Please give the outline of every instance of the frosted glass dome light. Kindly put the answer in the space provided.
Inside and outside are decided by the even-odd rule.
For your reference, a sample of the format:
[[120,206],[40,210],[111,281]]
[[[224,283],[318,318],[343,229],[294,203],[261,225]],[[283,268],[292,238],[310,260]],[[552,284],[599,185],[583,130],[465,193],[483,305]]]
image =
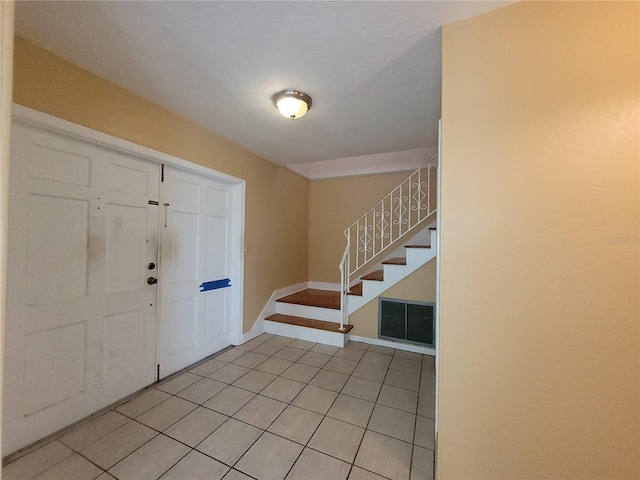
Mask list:
[[272,98],[274,104],[282,115],[285,117],[293,120],[304,116],[311,107],[312,103],[312,99],[308,94],[291,89],[287,89],[274,94]]

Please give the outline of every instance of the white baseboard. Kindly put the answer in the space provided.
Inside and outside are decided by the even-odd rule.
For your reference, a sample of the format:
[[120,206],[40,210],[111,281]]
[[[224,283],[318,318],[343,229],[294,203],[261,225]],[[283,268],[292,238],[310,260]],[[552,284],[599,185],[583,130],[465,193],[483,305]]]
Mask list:
[[388,347],[400,350],[423,354],[432,356],[436,356],[436,351],[434,348],[424,347],[416,345],[390,341],[381,339],[350,335],[350,340],[353,341]]
[[258,336],[265,332],[264,327],[264,319],[258,319],[254,324],[254,326],[247,332],[243,333],[241,343],[235,344],[233,345],[241,345]]
[[252,339],[265,332],[264,318],[273,314],[276,313],[276,299],[308,288],[308,282],[305,282],[275,290],[259,315],[251,329],[247,332],[243,333],[242,338],[242,342],[234,345],[239,345]]

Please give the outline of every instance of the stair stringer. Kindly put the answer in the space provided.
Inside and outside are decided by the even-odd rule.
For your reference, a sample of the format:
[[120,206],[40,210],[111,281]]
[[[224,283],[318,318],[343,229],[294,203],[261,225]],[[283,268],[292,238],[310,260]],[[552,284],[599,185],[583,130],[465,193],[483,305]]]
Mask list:
[[436,257],[438,248],[437,243],[437,232],[432,229],[430,233],[431,239],[431,248],[409,248],[405,247],[406,253],[406,265],[394,265],[384,264],[382,265],[384,273],[383,281],[371,280],[362,280],[362,296],[351,295],[347,295],[346,299],[347,303],[347,312],[349,316],[368,303],[381,295],[387,290],[428,262]]

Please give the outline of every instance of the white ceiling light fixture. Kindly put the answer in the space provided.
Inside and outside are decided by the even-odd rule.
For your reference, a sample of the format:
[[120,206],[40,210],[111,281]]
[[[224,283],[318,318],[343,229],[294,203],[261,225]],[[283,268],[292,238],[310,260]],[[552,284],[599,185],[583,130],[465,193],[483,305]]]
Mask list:
[[305,115],[312,105],[312,99],[308,94],[292,89],[286,89],[273,95],[272,99],[274,104],[283,116],[293,120],[301,117]]

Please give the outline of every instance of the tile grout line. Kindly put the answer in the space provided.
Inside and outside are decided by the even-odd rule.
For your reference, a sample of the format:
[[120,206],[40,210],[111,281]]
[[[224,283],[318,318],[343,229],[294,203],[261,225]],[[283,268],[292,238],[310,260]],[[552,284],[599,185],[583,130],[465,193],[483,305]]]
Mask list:
[[418,411],[420,403],[420,389],[422,385],[422,375],[423,363],[421,360],[420,365],[419,381],[418,388],[418,393],[416,409],[416,414],[414,420],[414,429],[412,447],[411,455],[411,459],[409,463],[409,479],[413,471],[414,463],[414,458],[416,450],[415,446],[416,446],[415,440],[416,440],[417,431],[418,415]]
[[[320,425],[324,420],[327,417],[332,419],[333,420],[337,420],[332,417],[328,417],[328,413],[335,403],[335,402],[340,394],[344,394],[341,392],[343,391],[345,386],[349,379],[353,376],[353,372],[357,367],[360,363],[364,355],[362,355],[358,361],[355,361],[356,364],[353,369],[352,369],[350,374],[347,375],[347,379],[338,392],[329,389],[325,389],[332,392],[337,393],[337,394],[328,410],[327,411],[323,416],[321,421],[315,429],[308,441],[303,445],[297,442],[293,441],[295,443],[298,443],[298,445],[302,445],[303,449],[302,450],[290,468],[289,473],[293,467],[304,451],[304,449],[308,448],[317,452],[330,456],[330,457],[348,464],[350,467],[349,472],[352,472],[351,471],[355,465],[355,455],[354,457],[354,461],[352,462],[345,462],[341,459],[325,453],[315,449],[314,448],[309,446],[309,442],[313,437],[317,431]],[[306,365],[310,366],[314,368],[319,368],[318,372],[316,372],[312,378],[304,384],[305,386],[291,401],[287,403],[287,407],[270,423],[266,430],[263,430],[263,432],[260,436],[259,438],[261,438],[268,430],[277,420],[283,413],[286,409],[289,406],[293,406],[293,402],[300,394],[305,387],[310,385],[315,386],[310,383],[319,375],[321,370],[326,370],[326,371],[340,374],[344,374],[344,372],[338,372],[334,370],[330,370],[325,368],[326,364],[333,358],[338,358],[351,361],[354,361],[354,360],[342,357],[335,357],[336,353],[340,350],[336,350],[332,355],[328,355],[329,356],[329,360],[328,360],[320,367],[313,365]],[[290,345],[291,341],[289,344],[285,345],[280,349],[276,351],[272,354],[267,356],[269,358],[266,358],[261,362],[253,367],[252,370],[256,370],[259,365],[265,362],[270,358],[278,358],[280,357],[275,357],[276,354],[283,349]],[[307,350],[305,354],[302,355],[295,361],[292,362],[292,366],[295,363],[299,363],[305,366],[306,364],[299,362],[297,361],[309,352],[317,353],[323,355],[327,355],[325,354],[321,352],[313,352],[313,348],[315,348],[315,346]],[[390,366],[386,368],[385,377],[382,382],[381,387],[385,384],[384,381],[390,370],[392,370]],[[267,384],[263,389],[256,393],[257,392],[251,392],[256,395],[260,395],[263,394],[262,393],[268,386]],[[291,441],[292,441],[292,440],[277,434],[278,433],[268,432],[286,440]],[[370,415],[367,423],[367,427],[364,428],[364,433],[366,433],[368,425],[372,416],[373,415]],[[374,409],[377,402],[377,400],[380,394],[381,389],[376,397],[376,401],[372,402],[374,405]],[[286,378],[288,377],[281,377],[281,375],[286,369],[279,374],[275,376],[277,377]],[[356,457],[362,441],[362,439],[361,438],[360,444],[357,451],[356,452]],[[300,407],[296,406],[297,408],[301,408],[306,410],[308,411],[312,411],[304,408],[305,407]],[[357,425],[353,425],[355,426],[359,428],[363,428]],[[243,455],[251,448],[251,445]],[[354,424],[348,423],[350,422],[345,422],[347,424],[352,425]],[[415,420],[414,422],[414,433],[415,431]],[[392,359],[396,355],[391,355]],[[272,398],[265,395],[261,395],[267,397],[268,398]],[[282,400],[274,399],[273,400],[281,401]],[[236,360],[241,357],[238,357],[234,360]],[[268,384],[271,384],[275,379],[274,380]],[[351,397],[354,398],[360,398],[358,397]],[[413,415],[417,417],[417,414]],[[248,350],[247,352],[251,351],[252,350]],[[323,387],[317,387],[320,388],[325,388]],[[382,434],[386,437],[387,435]],[[388,437],[391,438],[396,438],[394,437]],[[399,370],[397,370],[401,372],[403,371]],[[345,393],[344,395],[349,395]],[[267,373],[271,373],[269,372],[264,372]],[[408,372],[403,372],[406,373],[410,373]],[[358,377],[353,377],[356,378],[360,378]],[[401,387],[396,387],[399,388],[403,388]],[[236,388],[240,388],[242,387],[238,387]],[[364,435],[363,433],[363,437],[364,439]],[[362,362],[365,363],[366,365],[366,362]],[[254,347],[257,348],[259,347]],[[366,349],[365,352],[366,354]],[[287,359],[282,359],[285,360]],[[247,374],[249,373],[248,371]],[[302,383],[304,382],[299,382]],[[313,412],[316,413],[318,412]],[[235,417],[230,417],[233,418]],[[343,420],[338,420],[341,421]]]
[[[322,388],[329,391],[333,392],[337,394],[328,410],[323,416],[321,421],[315,429],[308,441],[303,445],[299,443],[273,432],[268,432],[286,440],[293,441],[293,442],[303,446],[301,453],[297,456],[296,462],[302,454],[305,448],[308,448],[315,451],[329,456],[337,460],[344,462],[343,460],[309,446],[308,444],[313,437],[317,431],[320,425],[327,417],[332,419],[346,423],[346,424],[355,426],[359,428],[363,428],[358,425],[351,424],[350,422],[346,422],[343,420],[334,419],[333,417],[328,417],[328,413],[335,403],[340,394],[350,396],[347,394],[342,392],[348,381],[353,375],[353,372],[362,361],[363,354],[357,362],[355,360],[356,366],[352,370],[347,379],[339,391],[336,391],[316,386],[317,388]],[[302,391],[307,386],[315,386],[310,384],[320,373],[323,369],[327,371],[335,373],[344,374],[344,372],[338,372],[334,370],[330,370],[325,368],[326,364],[333,358],[338,358],[351,361],[354,361],[354,360],[341,357],[335,357],[336,353],[340,350],[337,350],[334,354],[330,355],[328,360],[320,367],[313,365],[308,365],[297,361],[293,361],[292,364],[297,363],[319,369],[309,381],[305,383],[305,387],[289,402],[288,401],[287,406],[295,406],[302,409],[313,412],[314,413],[318,413],[311,410],[301,407],[297,406],[292,403],[298,397]],[[381,388],[379,391],[375,401],[373,402],[374,406],[374,411],[376,405],[378,405],[378,399],[383,386],[385,385],[385,381],[387,376],[391,370],[397,371],[403,373],[409,373],[411,372],[406,372],[402,370],[394,369],[390,366],[394,358],[396,358],[395,352],[391,355],[386,355],[392,357],[391,361],[386,369],[385,376],[381,384]],[[369,425],[371,419],[373,415],[373,409],[371,415],[370,415],[365,428],[364,429],[363,437],[361,439],[358,448],[354,457],[354,461],[349,463],[350,462],[345,462],[350,465],[350,473],[355,465],[355,458],[356,458],[363,440]],[[411,443],[412,451],[412,460],[413,458],[413,452],[415,445],[415,435],[417,419],[417,404],[416,406],[416,413],[412,415],[414,415],[414,432],[413,436],[414,442]],[[275,356],[278,352],[284,348],[285,348],[290,344],[287,344],[279,350],[275,352],[262,362],[251,369],[254,370],[261,364],[265,362],[270,358],[280,358]],[[286,408],[269,424],[266,430],[265,429],[259,438],[263,436],[264,433],[268,431],[268,430],[282,414]],[[395,437],[377,432],[375,432],[386,437],[393,439],[402,441],[405,443],[410,443],[405,441],[404,441]],[[422,361],[420,361],[420,373],[418,374],[420,383],[422,380]],[[268,385],[258,392],[253,392],[256,396],[261,394],[261,392],[265,390],[268,386]],[[280,374],[275,376],[287,379],[287,377],[281,377],[281,375],[285,370]],[[312,351],[315,346],[310,348],[310,349],[306,351],[307,353]],[[400,388],[413,392],[413,390],[403,388],[404,387],[395,387]],[[363,362],[364,364],[371,365],[376,365],[367,362]],[[418,402],[420,393],[418,390],[417,395],[418,393],[418,399],[415,401]],[[295,464],[295,461],[290,468],[289,473]],[[320,352],[313,352],[318,354],[327,355]],[[267,398],[272,398],[265,395],[261,395]],[[351,396],[353,398],[361,399],[359,397],[355,397]],[[275,379],[268,383],[271,384]],[[282,400],[274,399],[273,400],[281,401]],[[303,355],[298,358],[298,361],[301,357],[305,355]],[[248,447],[247,451],[251,448],[252,447]],[[386,385],[392,386],[394,385],[387,384]],[[381,353],[379,352],[371,352],[374,353]],[[399,358],[405,358],[403,357],[396,357]],[[362,378],[360,377],[353,377],[356,378]],[[394,408],[393,406],[388,408]],[[404,410],[398,410],[404,412]],[[268,371],[264,373],[269,373]],[[236,388],[241,388],[240,386]],[[369,350],[367,349],[365,352]],[[246,452],[242,455],[246,454]],[[410,470],[411,472],[411,465]],[[409,360],[411,359],[406,359]],[[299,382],[302,383],[304,382]],[[252,424],[247,424],[250,425]],[[361,468],[363,467],[358,467]]]
[[[104,413],[87,422],[88,424],[107,413],[111,411],[126,418],[127,422],[115,429],[103,435],[82,447],[84,449],[107,436],[116,430],[133,421],[157,433],[154,436],[118,461],[107,469],[99,466],[75,449],[60,441],[63,435],[53,438],[50,442],[57,441],[72,452],[77,454],[102,471],[106,472],[161,435],[188,448],[187,452],[171,465],[162,475],[172,469],[194,450],[230,468],[224,475],[228,475],[232,469],[238,471],[235,466],[266,432],[303,447],[287,471],[288,475],[297,463],[305,449],[309,449],[349,465],[349,476],[355,467],[367,469],[356,465],[355,461],[359,453],[367,431],[375,432],[369,429],[376,407],[383,404],[378,402],[385,385],[417,394],[415,412],[410,412],[385,405],[385,407],[414,415],[414,423],[413,442],[409,443],[393,436],[377,432],[379,435],[411,445],[411,459],[409,463],[409,473],[413,472],[415,444],[417,432],[418,410],[421,395],[428,395],[421,393],[424,373],[424,355],[421,355],[420,367],[418,375],[418,391],[389,383],[385,383],[393,371],[405,374],[414,374],[406,369],[392,368],[394,359],[414,361],[411,357],[404,357],[397,354],[398,349],[392,349],[393,353],[389,355],[384,351],[371,350],[371,344],[364,349],[357,348],[363,353],[355,361],[352,357],[336,356],[343,349],[337,348],[331,354],[321,351],[314,351],[320,344],[316,343],[308,349],[299,349],[305,352],[295,360],[275,356],[286,348],[298,348],[290,345],[297,340],[291,339],[286,343],[280,343],[279,348],[268,355],[252,351],[263,346],[275,338],[286,338],[277,336],[273,336],[263,342],[258,342],[252,349],[248,350],[237,348],[239,355],[230,361],[218,360],[226,365],[217,368],[207,375],[191,372],[196,368],[233,350],[234,347],[216,353],[168,377],[162,381],[148,387],[138,394],[125,401],[120,401],[105,409]],[[303,410],[318,414],[318,412],[292,404],[308,386],[322,389],[335,395],[331,403],[321,416],[320,421],[304,444],[301,443],[269,430],[289,406],[294,406]],[[231,418],[262,431],[256,440],[249,445],[235,463],[231,466],[197,449],[200,445]],[[326,418],[362,429],[363,433],[351,462],[346,462],[342,459],[312,447],[309,444]],[[225,420],[194,446],[189,445],[169,435],[164,432],[201,407],[224,416]],[[373,353],[390,357],[383,377],[378,391],[375,400],[371,401],[353,394],[343,393],[351,378],[376,382],[353,374],[360,365],[367,365],[377,367],[383,366],[363,360],[367,353]],[[162,431],[138,421],[137,418],[168,401],[172,396],[195,405],[193,409],[176,419]],[[247,404],[259,395],[266,399],[283,403],[285,407],[264,429],[234,417]],[[364,427],[339,419],[329,416],[330,410],[335,406],[338,399],[342,395],[371,403],[373,407]],[[250,393],[254,396],[231,415],[216,410],[203,405],[231,386]],[[167,398],[132,417],[115,409],[120,407],[144,394],[144,390],[151,391],[152,388],[167,395]],[[179,396],[180,393],[205,379],[205,378],[225,385],[223,388],[200,403]],[[302,384],[302,387],[292,399],[286,402],[261,393],[279,378]],[[263,373],[273,376],[271,380],[257,391],[249,390],[234,384],[252,372]],[[319,385],[310,384],[323,372],[346,376],[346,380],[342,384],[338,390]],[[230,383],[209,377],[228,365],[232,365],[246,368],[248,370]],[[316,369],[318,370],[306,381],[295,380],[282,375],[296,364]],[[175,392],[166,392],[159,387],[185,374],[189,374],[199,378]],[[291,363],[278,374],[258,369],[260,365],[271,359],[278,359]],[[233,362],[250,352],[264,356],[260,362],[251,367]],[[310,365],[299,360],[310,353],[327,357],[320,367],[317,362]],[[334,358],[346,362],[347,366],[353,366],[347,374],[343,367],[327,366]],[[53,468],[59,462],[47,469]],[[68,458],[64,457],[61,462]]]
[[[304,389],[304,387],[287,405],[287,407],[285,407],[267,427],[267,428],[263,430],[261,434],[256,439],[243,453],[236,461],[232,467],[233,469],[235,467],[249,451],[259,440],[259,439],[263,437],[265,433],[267,433],[269,429],[282,414],[286,409]],[[307,445],[304,445],[301,451],[296,458],[296,459],[289,468],[287,472],[287,476],[291,470],[300,457],[306,446]],[[258,392],[257,391],[256,396],[260,395],[260,392],[267,388],[275,379],[271,381],[271,382]],[[275,352],[274,353],[274,354],[278,352],[290,344],[287,344]],[[282,437],[278,435],[279,437],[284,438],[284,439],[294,443],[298,442],[294,442],[290,439],[285,438],[287,437]],[[247,422],[243,422],[254,427],[255,428],[260,428],[253,425],[247,423]],[[245,474],[247,473],[241,470],[237,469],[235,470],[237,470]],[[309,381],[310,382],[314,377],[315,379],[315,374]],[[244,406],[243,407],[234,413],[234,414],[241,410]],[[236,418],[235,420],[239,421],[243,421]],[[268,432],[274,435],[277,435],[272,432]],[[269,357],[273,357],[273,354],[269,356]],[[252,370],[256,368],[259,364],[258,365],[252,369]],[[266,396],[265,396],[265,398],[271,398]],[[288,343],[294,343],[292,342],[294,341],[290,342]],[[316,376],[318,372],[316,372]],[[229,418],[233,418],[235,417],[231,417]],[[247,374],[249,373],[248,371]],[[278,377],[280,376],[275,376]],[[308,386],[308,381],[307,384]],[[254,393],[256,392],[251,392]],[[284,403],[286,402],[281,402]]]
[[[384,385],[384,380],[388,374],[389,370],[389,367],[387,367],[384,378],[379,391],[374,402],[374,406],[364,428],[364,432],[362,437],[358,445],[354,459],[351,470],[356,466],[356,460],[359,453],[370,423],[373,416],[373,412],[375,411],[375,407],[378,403],[378,399],[382,390],[382,386]],[[360,468],[364,468],[359,466],[358,466]],[[364,469],[368,471],[370,470]]]
[[[235,468],[235,467],[248,452],[259,440],[259,439],[263,437],[265,433],[269,433],[273,435],[275,435],[288,441],[290,441],[294,443],[298,443],[297,442],[293,442],[292,440],[285,437],[283,437],[272,432],[267,431],[277,420],[283,413],[286,409],[288,406],[292,405],[293,399],[294,401],[304,388],[290,401],[292,402],[287,403],[286,404],[285,408],[274,418],[268,426],[264,429],[261,428],[244,421],[233,416],[234,415],[240,411],[246,404],[241,407],[232,415],[228,417],[226,421],[223,424],[227,422],[230,418],[232,418],[237,421],[244,423],[251,426],[255,428],[259,428],[262,431],[255,441],[250,444],[242,454],[230,468],[243,473],[245,474],[247,473],[243,471]],[[251,369],[251,370],[240,377],[233,382],[234,383],[236,382],[252,371],[256,369],[260,364],[265,362],[269,358],[273,358],[273,355],[274,355],[284,348],[290,344],[285,344],[287,345],[284,345],[278,350],[271,355],[269,355],[267,359],[264,360],[257,365],[252,368]],[[247,404],[256,397],[274,381],[275,381],[275,378],[264,387],[258,392],[254,392],[249,390],[244,389],[242,390],[249,391],[255,395],[252,399],[247,402]],[[287,473],[288,474],[295,464],[304,450],[305,446],[307,445],[303,445],[303,447],[300,453],[296,458],[296,459],[289,469]],[[220,425],[206,437],[201,441],[198,445],[202,444],[206,439],[207,438],[220,428],[223,425]],[[268,398],[275,401],[279,401],[282,403],[286,403],[277,399],[271,399],[271,397],[268,397],[263,395],[263,397]],[[214,394],[213,396],[206,400],[205,403],[215,396]],[[197,450],[197,446],[193,448],[199,452],[201,450]],[[214,458],[214,457],[209,457],[214,459],[215,460],[219,461],[220,460]],[[228,386],[234,386],[236,385],[231,384],[228,384]],[[315,376],[315,375],[309,380],[310,382]],[[277,378],[281,377],[278,375],[276,375],[276,379]],[[236,388],[243,388],[241,387],[237,387],[237,385]],[[224,475],[227,476],[228,472]],[[206,408],[204,405],[200,405]],[[258,347],[260,346],[256,347],[254,348],[260,348]],[[263,373],[267,373],[269,372],[265,372]],[[206,454],[206,452],[205,455],[210,456]],[[290,343],[294,342],[292,341],[293,342],[288,342]],[[266,343],[265,341],[263,344]],[[294,361],[292,364],[295,363]],[[298,445],[300,445],[299,442]],[[253,350],[248,350],[251,351]],[[277,358],[279,357],[274,357]],[[318,371],[316,374],[317,375]],[[287,377],[282,377],[285,378]],[[308,386],[308,381],[307,384]],[[222,412],[217,412],[220,413]],[[220,462],[223,463],[225,462]],[[227,465],[229,464],[224,464]]]
[[[331,409],[335,403],[347,383],[349,378],[351,378],[351,374],[349,374],[347,380],[343,385],[338,392],[333,392],[337,394],[336,395],[331,404],[322,417],[322,418],[307,441],[303,446],[303,448],[298,456],[287,472],[287,476],[291,472],[294,467],[299,459],[302,455],[306,448],[308,448],[321,454],[326,455],[339,461],[349,464],[349,470],[347,474],[347,479],[354,465],[355,459],[357,455],[357,450],[352,462],[346,462],[343,460],[327,453],[318,450],[314,448],[309,446],[309,444],[326,418],[330,418],[333,420],[337,420],[330,417],[328,417],[328,413]],[[318,372],[307,382],[306,386],[312,385],[311,383],[320,373],[325,365],[334,357],[338,350],[327,360],[327,362],[323,366],[319,368]],[[295,406],[292,402],[301,394],[305,387],[290,401],[289,405]],[[356,365],[352,371],[358,366]],[[342,373],[340,372],[333,372],[336,373]],[[316,388],[322,388],[321,386]],[[344,422],[350,425],[348,422]],[[300,408],[305,408],[303,407],[297,407]],[[363,435],[364,438],[364,432]]]
[[[318,450],[308,445],[311,440],[320,427],[325,418],[327,418],[328,411],[329,411],[337,399],[341,392],[344,387],[344,384],[339,392],[335,392],[331,390],[333,393],[337,393],[336,396],[327,410],[322,416],[322,418],[305,444],[301,444],[290,439],[273,432],[268,432],[270,433],[291,442],[296,443],[302,446],[302,449],[291,466],[287,471],[287,475],[289,474],[299,459],[306,448],[308,448],[312,450],[335,459],[341,461],[350,465],[349,472],[350,472],[353,466],[354,462],[346,462],[343,460],[334,456]],[[317,367],[312,365],[300,364],[316,368],[318,368],[318,372],[317,372],[306,382],[304,387],[292,398],[290,402],[287,403],[287,407],[271,422],[267,429],[263,431],[259,438],[261,438],[268,430],[277,420],[284,412],[288,406],[292,406],[314,413],[318,414],[319,413],[293,404],[296,398],[298,398],[304,389],[308,386],[315,386],[310,384],[320,373],[326,363],[328,363],[330,359],[334,357],[334,356],[337,351],[332,354],[329,359],[322,367]],[[244,456],[248,451],[255,443],[255,442],[241,455]],[[260,392],[267,388],[268,384],[259,392],[255,395],[260,395]],[[271,357],[277,353],[281,350],[286,347],[286,346],[274,353]],[[315,346],[310,349],[306,353],[311,352]],[[298,358],[298,360],[304,356],[304,354]],[[297,363],[295,360],[292,364]],[[340,373],[339,371],[334,373]],[[280,375],[276,376],[280,378]],[[331,416],[332,420],[335,420]],[[315,353],[321,353],[317,352],[312,352]],[[318,388],[323,388],[321,387],[315,387]],[[285,376],[281,378],[286,378]],[[259,440],[257,438],[256,442]],[[242,457],[240,457],[239,462]],[[355,462],[355,455],[354,460]],[[355,371],[355,366],[354,369]],[[304,382],[299,382],[302,383]],[[346,381],[345,384],[346,386]],[[269,398],[271,397],[266,397]],[[349,422],[344,422],[347,423]]]
[[[363,436],[360,441],[358,448],[356,451],[353,462],[346,462],[343,460],[339,458],[321,451],[309,446],[308,444],[315,434],[323,421],[327,417],[333,419],[331,420],[344,421],[335,419],[332,417],[328,417],[328,413],[329,411],[335,403],[335,402],[340,394],[342,394],[342,390],[343,390],[347,383],[349,378],[353,376],[353,372],[357,367],[358,364],[360,364],[361,360],[357,361],[355,361],[356,365],[348,376],[348,379],[338,392],[335,392],[334,390],[324,389],[335,393],[337,393],[337,394],[328,410],[327,411],[322,417],[322,419],[318,425],[314,430],[314,431],[308,441],[304,445],[299,443],[273,432],[269,432],[271,434],[292,442],[302,446],[303,448],[290,468],[288,472],[290,472],[293,467],[304,451],[305,447],[315,451],[326,455],[339,461],[341,461],[350,465],[350,473],[355,464],[355,460],[365,434],[368,429],[368,426],[373,415],[373,410],[367,422],[367,426],[363,429],[364,431]],[[336,352],[330,356],[329,355],[329,360],[322,365],[324,366],[318,367],[311,365],[306,365],[315,368],[316,368],[320,369],[314,375],[308,382],[306,382],[305,386],[290,402],[286,403],[287,407],[285,407],[281,413],[271,422],[267,428],[263,430],[259,437],[251,444],[243,454],[236,462],[233,466],[229,468],[234,468],[235,466],[241,459],[262,436],[264,436],[264,433],[268,432],[269,430],[268,430],[277,420],[284,412],[288,406],[297,406],[295,407],[299,408],[315,413],[319,413],[308,409],[294,405],[293,405],[293,401],[299,396],[302,391],[307,386],[315,386],[310,384],[320,373],[323,369],[327,371],[335,373],[344,374],[343,372],[337,372],[333,370],[329,370],[324,368],[329,361],[332,358],[343,358],[341,357],[335,357],[335,354],[337,351]],[[289,345],[287,344],[277,351],[270,355],[265,359],[261,362],[253,367],[247,367],[245,366],[245,368],[250,368],[250,371],[246,373],[237,379],[236,379],[234,383],[241,379],[243,377],[248,374],[252,371],[257,369],[257,367],[261,364],[265,362],[270,358],[280,358],[278,357],[274,357],[274,355],[284,348],[285,348]],[[266,397],[264,398],[269,398],[276,401],[281,401],[279,402],[285,403],[280,400],[276,399],[272,399],[272,398],[265,395],[261,395],[261,392],[265,390],[275,379],[274,379],[267,385],[261,390],[258,392],[254,392],[250,390],[246,390],[256,395],[252,398],[254,398],[259,395]],[[384,377],[382,384],[381,382],[381,387],[385,385],[384,381],[391,370],[403,372],[400,370],[396,370],[391,368],[390,366],[391,362],[390,362],[388,367],[386,367],[385,378]],[[233,415],[229,417],[226,419],[233,418],[236,420],[251,426],[255,428],[256,426],[236,418]],[[374,405],[374,409],[375,409],[375,405],[379,405],[377,401],[381,392],[382,388],[379,391],[375,401],[371,403],[375,404]],[[199,406],[206,408],[208,407],[204,407],[204,403],[205,403],[216,395],[221,392],[217,392],[217,393],[203,402],[203,404],[199,404]],[[386,437],[398,440],[401,440],[394,437],[376,432],[377,433]],[[188,389],[190,385],[172,395],[177,396],[177,394],[186,389]],[[201,453],[205,453],[198,450],[197,449],[197,447],[191,447],[187,445],[189,447],[193,450],[197,450],[197,451]],[[359,428],[363,428],[358,425],[355,425],[348,422],[344,422],[344,423],[355,426]],[[415,426],[416,420],[414,420],[414,440],[415,438]],[[412,458],[413,456],[413,448],[415,444],[416,443],[412,443]],[[213,434],[221,425],[220,426],[210,433],[209,435]],[[313,347],[306,352],[313,352],[312,351],[314,347]],[[319,352],[314,352],[312,353],[316,353],[324,355],[327,355]],[[239,410],[234,413],[234,415],[243,408],[242,406]],[[392,359],[396,356],[394,355],[390,355]],[[294,364],[299,362],[295,361],[291,363]],[[363,363],[376,366],[374,365],[376,364],[369,364],[365,362]],[[175,422],[172,425],[180,421],[180,419]],[[204,442],[204,439],[198,444],[198,445],[203,442]],[[280,377],[280,375],[276,375],[276,378]],[[227,386],[230,386],[234,384],[232,384],[227,384]],[[323,388],[325,387],[320,387],[316,386],[316,388]],[[417,418],[417,413],[413,415]],[[345,359],[346,360],[354,361],[355,360]],[[237,357],[237,358],[233,360],[236,360],[241,357]],[[227,363],[232,363],[233,361],[232,359],[232,361]],[[302,366],[307,364],[303,364],[301,362]],[[237,387],[236,385],[236,388],[243,388],[241,387]],[[351,397],[354,398],[360,398],[358,397]],[[250,352],[252,350],[250,350],[246,352]],[[421,364],[421,370],[422,368],[422,362]],[[361,378],[359,377],[353,377],[355,378]],[[239,365],[240,364],[233,364],[235,365]],[[263,372],[266,373],[271,373],[269,372]],[[398,388],[403,388],[401,387],[395,387]],[[243,364],[239,366],[244,366]],[[349,395],[345,393],[344,395]],[[202,377],[205,378],[209,378],[207,377]],[[183,397],[178,397],[179,398],[183,399],[181,398]],[[377,352],[373,352],[371,353],[375,353]],[[260,370],[256,370],[258,371],[260,372]],[[403,373],[407,373],[409,372],[405,372]],[[421,373],[419,376],[421,377]],[[281,378],[285,378],[287,377],[283,377]],[[222,382],[220,383],[224,383],[226,382]],[[390,407],[388,408],[392,408],[394,407]],[[222,412],[218,412],[216,413],[220,413]],[[183,418],[185,417],[181,417],[181,419]],[[214,460],[218,460],[214,458]],[[302,358],[302,355],[301,357],[298,358]],[[166,428],[170,428],[170,425],[169,427]],[[399,410],[402,411],[404,410]],[[159,432],[162,433],[164,432]],[[171,438],[173,437],[168,437]],[[404,442],[407,443],[409,442]],[[212,458],[214,457],[209,457]],[[220,462],[223,463],[225,462]],[[358,467],[361,468],[363,467]]]

